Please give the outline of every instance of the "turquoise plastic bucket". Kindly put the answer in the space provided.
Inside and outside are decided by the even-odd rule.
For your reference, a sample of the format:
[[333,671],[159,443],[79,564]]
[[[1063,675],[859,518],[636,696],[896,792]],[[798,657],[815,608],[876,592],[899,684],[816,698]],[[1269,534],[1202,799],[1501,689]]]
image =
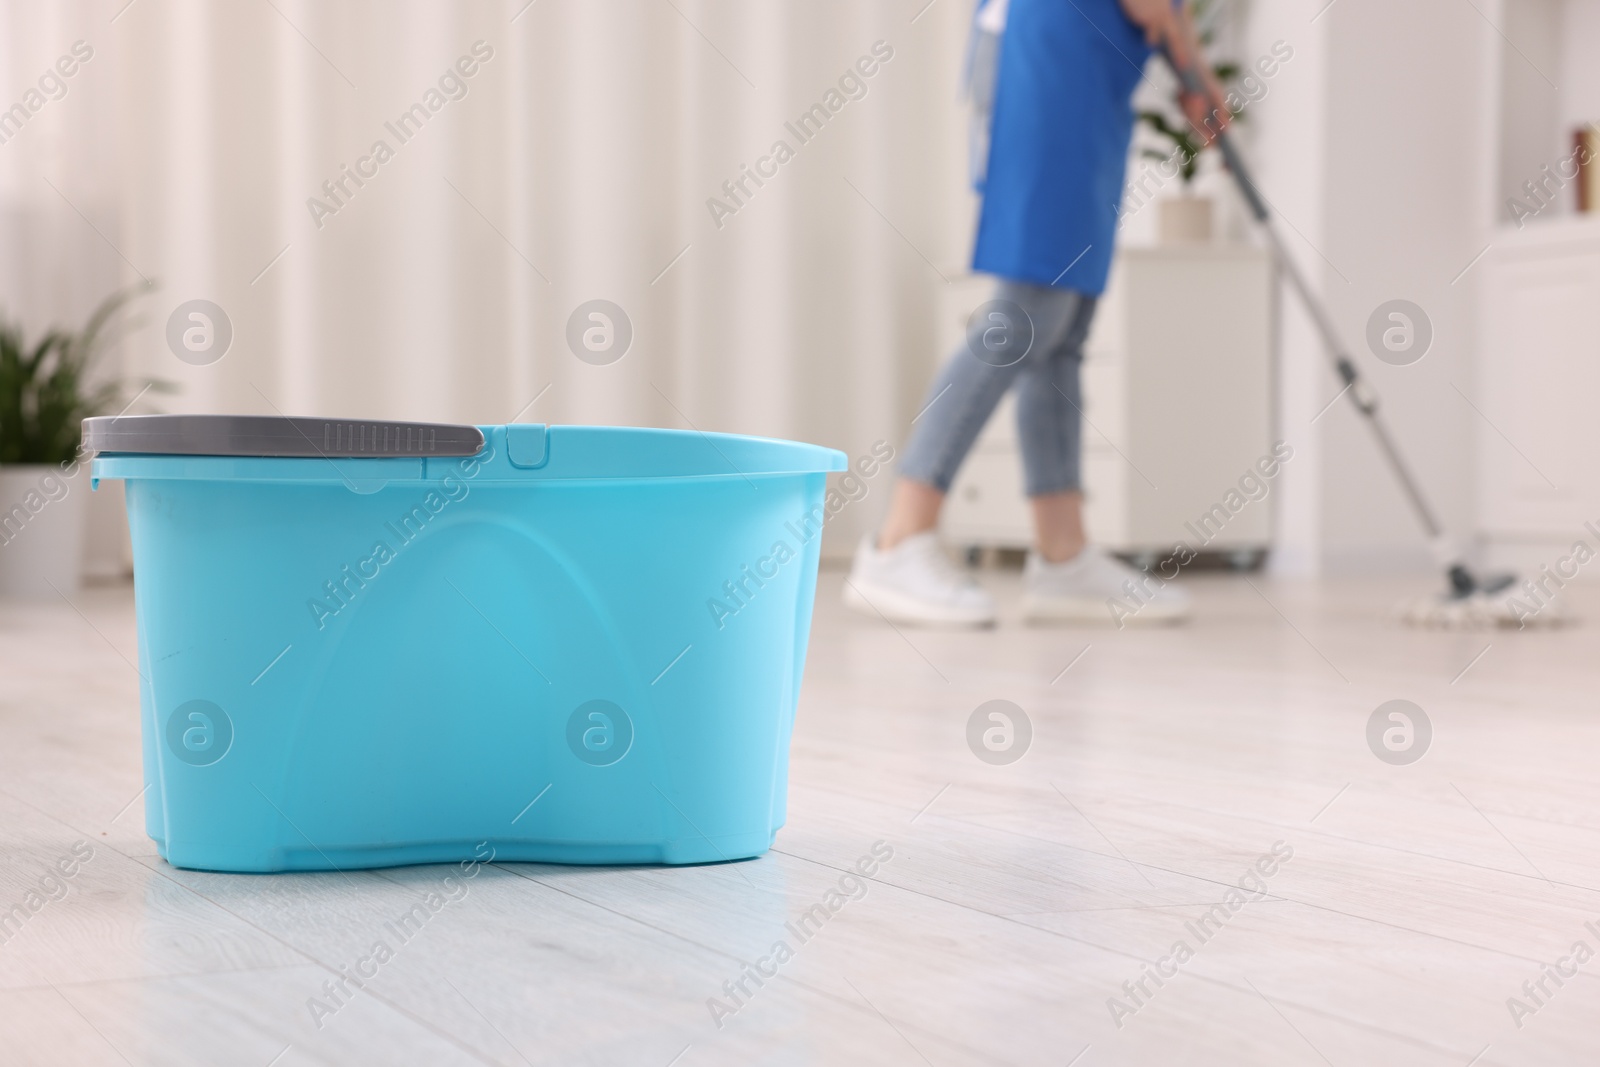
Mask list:
[[124,479],[135,567],[147,832],[176,867],[248,872],[369,867],[485,858],[566,863],[699,863],[761,855],[785,821],[788,751],[814,600],[826,472],[846,469],[841,452],[793,442],[650,428],[483,426],[484,448],[474,457],[342,458],[100,453],[92,479]]

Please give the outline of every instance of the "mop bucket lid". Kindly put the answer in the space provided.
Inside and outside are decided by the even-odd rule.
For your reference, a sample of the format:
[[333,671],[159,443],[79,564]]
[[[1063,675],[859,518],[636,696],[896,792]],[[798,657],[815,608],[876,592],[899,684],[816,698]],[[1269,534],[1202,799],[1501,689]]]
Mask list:
[[472,425],[264,416],[161,414],[93,417],[83,420],[83,448],[98,453],[275,457],[355,457],[473,456],[484,447],[483,431]]
[[837,472],[849,469],[845,455],[837,450],[795,441],[689,430],[604,426],[550,426],[542,424],[468,425],[250,416],[144,415],[85,419],[83,429],[84,451],[93,451],[92,482],[105,478],[299,483],[338,482],[362,492],[393,483],[420,483],[454,471],[481,482],[576,481],[733,478]]

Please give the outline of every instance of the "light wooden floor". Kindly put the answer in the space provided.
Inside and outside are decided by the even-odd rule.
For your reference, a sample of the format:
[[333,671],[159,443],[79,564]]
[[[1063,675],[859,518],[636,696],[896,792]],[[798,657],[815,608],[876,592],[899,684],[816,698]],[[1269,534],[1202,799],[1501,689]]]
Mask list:
[[[1580,940],[1600,951],[1600,678],[1594,629],[1498,634],[1408,633],[1383,620],[1400,586],[1193,580],[1201,618],[1186,629],[1150,632],[1036,631],[1012,623],[979,635],[894,630],[846,615],[836,604],[840,575],[825,573],[794,750],[791,822],[762,860],[703,868],[600,870],[516,865],[486,869],[318,1030],[306,1002],[444,875],[441,868],[243,878],[170,869],[142,833],[131,595],[124,589],[89,590],[70,605],[0,606],[0,910],[18,902],[79,839],[95,848],[66,888],[0,948],[0,1062],[7,1064],[603,1064],[692,1067],[711,1064],[1240,1064],[1447,1067],[1600,1063],[1600,958],[1588,962],[1517,1026],[1506,1003]],[[894,850],[861,897],[840,909],[719,1031],[706,1006],[881,839]],[[1436,728],[1430,752],[1414,766],[1391,767],[1369,752],[1363,732],[1372,709],[1397,696],[1422,705]],[[970,711],[991,698],[1022,705],[1036,729],[1031,751],[1010,767],[980,763],[964,741]],[[1292,850],[1266,887],[1202,944],[1188,928],[1279,841]],[[1107,1002],[1182,939],[1195,953],[1117,1027]],[[1014,605],[1015,577],[986,576]],[[1600,620],[1600,598],[1579,602]]]

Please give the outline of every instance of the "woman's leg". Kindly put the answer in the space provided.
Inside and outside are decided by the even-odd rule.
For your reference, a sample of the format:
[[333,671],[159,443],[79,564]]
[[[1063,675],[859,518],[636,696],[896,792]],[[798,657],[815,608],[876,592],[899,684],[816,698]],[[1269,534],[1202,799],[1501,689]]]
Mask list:
[[[973,324],[963,345],[953,353],[931,388],[901,463],[900,472],[876,546],[887,551],[908,537],[933,529],[952,480],[1002,396],[1021,376],[1041,374],[1048,353],[1058,350],[1072,329],[1082,300],[1093,300],[1068,291],[1002,281],[992,302],[1000,307]],[[1013,360],[1006,349],[1031,335],[1031,343],[1023,356]],[[1076,488],[1075,457],[1071,483]],[[1076,374],[1070,384],[1076,396]],[[1019,313],[1026,321],[1014,321]]]
[[894,484],[888,511],[876,542],[879,548],[888,549],[910,537],[936,527],[946,492],[933,486],[902,475]]
[[1082,520],[1081,461],[1082,412],[1081,383],[1082,352],[1095,311],[1096,298],[1066,290],[1051,290],[1049,298],[1058,306],[1051,322],[1059,324],[1035,359],[1026,360],[1017,384],[1017,423],[1027,491],[1033,510],[1037,551],[1047,562],[1060,562],[1076,557],[1086,543]]
[[1032,503],[1038,548],[1028,558],[1024,573],[1023,614],[1030,621],[1079,622],[1122,626],[1129,622],[1179,621],[1190,612],[1187,595],[1157,577],[1134,570],[1104,551],[1087,545],[1082,519],[1081,446],[1083,417],[1080,383],[1083,350],[1095,309],[1095,298],[1068,293],[1075,303],[1061,318],[1066,324],[1037,361],[1030,359],[1017,380],[1017,418],[1027,491]]
[[1064,313],[1075,305],[1052,289],[1002,283],[995,300],[972,326],[965,344],[953,354],[931,389],[901,463],[888,514],[879,536],[861,544],[843,594],[846,603],[862,613],[911,624],[981,626],[996,620],[995,602],[966,573],[953,565],[933,534],[946,493],[959,467],[1001,397],[1031,365],[1057,346],[1069,323]]
[[1061,562],[1076,557],[1087,544],[1082,519],[1082,494],[1079,490],[1038,495],[1030,498],[1034,522],[1037,551],[1047,562]]

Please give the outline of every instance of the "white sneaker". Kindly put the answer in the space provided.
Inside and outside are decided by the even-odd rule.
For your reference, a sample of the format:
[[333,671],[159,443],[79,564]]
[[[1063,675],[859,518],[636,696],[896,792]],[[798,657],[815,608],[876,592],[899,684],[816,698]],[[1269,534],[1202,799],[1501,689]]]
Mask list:
[[1023,615],[1028,622],[1067,622],[1122,626],[1138,623],[1174,623],[1190,617],[1190,599],[1187,593],[1154,574],[1133,569],[1096,546],[1086,546],[1075,558],[1059,563],[1050,563],[1031,550],[1024,568]]
[[878,550],[873,534],[862,540],[843,591],[844,604],[862,614],[903,624],[945,626],[989,626],[996,621],[994,601],[966,572],[958,568],[945,553],[932,530],[906,538],[889,550]]

